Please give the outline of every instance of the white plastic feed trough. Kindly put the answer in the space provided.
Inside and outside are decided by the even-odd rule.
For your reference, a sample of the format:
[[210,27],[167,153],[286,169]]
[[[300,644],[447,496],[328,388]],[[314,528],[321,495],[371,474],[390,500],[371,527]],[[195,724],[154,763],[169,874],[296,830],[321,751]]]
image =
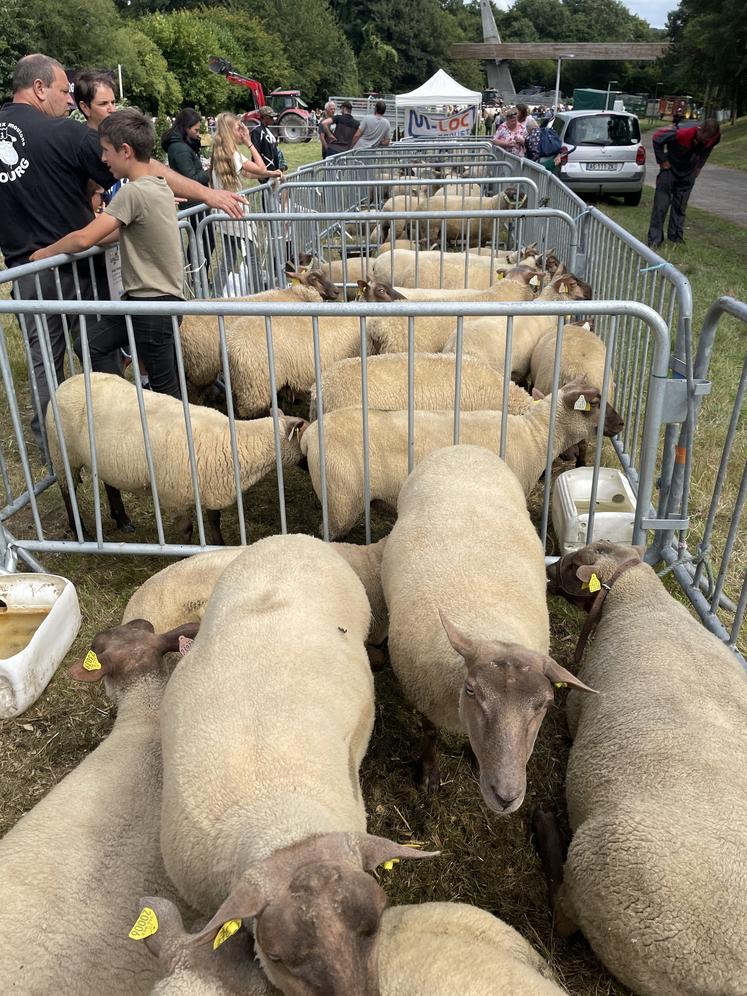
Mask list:
[[[554,484],[552,495],[552,520],[561,555],[585,546],[589,514],[593,468],[584,467],[567,471],[559,475]],[[631,544],[632,540],[636,503],[635,496],[624,474],[618,469],[602,467],[599,471],[592,540],[602,539],[621,544]]]
[[69,580],[59,576],[31,573],[0,576],[0,719],[6,719],[22,713],[38,698],[48,683],[76,637],[81,621],[80,609],[75,588]]

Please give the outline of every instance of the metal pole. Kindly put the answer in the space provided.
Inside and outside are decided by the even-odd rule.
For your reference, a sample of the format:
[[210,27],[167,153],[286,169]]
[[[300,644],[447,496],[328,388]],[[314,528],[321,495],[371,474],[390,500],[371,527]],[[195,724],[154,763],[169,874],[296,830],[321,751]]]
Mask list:
[[117,69],[118,75],[118,79],[119,95],[121,101],[123,98],[123,88],[122,65],[118,64]]
[[554,110],[557,114],[558,105],[559,101],[559,96],[560,78],[562,57],[557,59],[557,65],[556,80],[555,89]]
[[611,85],[611,81],[608,81],[608,85],[606,94],[605,103],[605,111],[609,110],[608,109],[609,100]]

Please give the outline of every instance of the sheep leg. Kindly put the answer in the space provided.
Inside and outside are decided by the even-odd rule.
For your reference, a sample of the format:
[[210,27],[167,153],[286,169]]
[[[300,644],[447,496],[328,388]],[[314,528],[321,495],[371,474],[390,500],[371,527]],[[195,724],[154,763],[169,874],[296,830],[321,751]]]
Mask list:
[[[77,538],[77,534],[71,497],[67,488],[60,482],[60,488],[71,532],[74,538]],[[89,534],[81,517],[81,523],[82,537],[84,542],[94,542],[95,538]]]
[[207,509],[207,518],[212,544],[215,545],[225,546],[225,541],[222,534],[220,526],[221,514],[220,510]]
[[549,904],[553,914],[555,932],[562,937],[570,937],[578,928],[564,908],[563,868],[564,864],[562,840],[556,816],[537,808],[533,814],[532,819],[535,847],[541,862],[547,883]]
[[422,724],[423,738],[417,765],[418,786],[425,792],[436,792],[440,786],[440,774],[438,760],[437,744],[439,732],[437,727],[426,718],[422,716]]
[[587,466],[587,449],[588,447],[587,440],[581,440],[577,445],[576,468]]
[[135,528],[126,511],[123,502],[120,490],[108,484],[105,484],[105,489],[109,505],[110,514],[117,526],[122,532],[131,533],[135,532]]

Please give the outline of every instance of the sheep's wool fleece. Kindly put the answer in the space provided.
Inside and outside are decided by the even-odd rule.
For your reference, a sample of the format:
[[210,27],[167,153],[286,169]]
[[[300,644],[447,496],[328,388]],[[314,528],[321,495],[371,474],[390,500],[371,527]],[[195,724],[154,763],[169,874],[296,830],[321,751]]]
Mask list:
[[16,992],[25,996],[49,996],[54,993],[69,993],[78,996],[133,996],[149,992],[159,975],[158,964],[143,944],[134,943],[127,935],[136,918],[138,897],[147,893],[173,894],[164,869],[159,846],[161,757],[158,710],[163,685],[141,680],[121,698],[113,732],[9,831],[0,844],[0,976],[3,992]]
[[437,726],[460,732],[458,706],[465,675],[464,663],[449,642],[438,615],[440,608],[457,627],[471,635],[515,643],[546,654],[550,643],[543,548],[527,511],[524,493],[514,474],[499,457],[480,447],[463,445],[434,451],[415,468],[399,494],[397,520],[388,539],[382,565],[382,582],[390,616],[389,652],[392,665],[410,701]]
[[246,549],[223,572],[212,594],[192,650],[178,666],[168,686],[162,712],[164,771],[162,846],[167,870],[182,894],[198,909],[212,914],[251,865],[275,851],[319,832],[365,831],[365,813],[357,775],[374,724],[373,682],[364,645],[371,615],[364,588],[353,571],[329,545],[306,535],[271,536]]
[[564,992],[553,982],[548,965],[516,931],[487,912],[465,904],[436,902],[419,905],[389,907],[383,914],[379,958],[381,996],[559,996]]
[[[199,622],[202,618],[206,605],[221,574],[245,549],[236,547],[223,550],[197,554],[170,565],[151,577],[133,593],[124,611],[122,624],[139,617],[150,621],[157,632],[164,632],[186,622]],[[329,544],[331,548],[353,567],[366,590],[372,614],[372,623],[368,641],[375,644],[382,642],[387,635],[387,613],[380,580],[381,560],[386,538],[375,544],[364,545],[340,543]]]
[[733,654],[668,594],[650,567],[642,564],[621,575],[607,597],[597,631],[578,676],[602,694],[595,696],[570,695],[575,736],[567,773],[568,810],[574,833],[566,864],[565,879],[572,914],[601,960],[623,983],[644,996],[745,996],[747,987],[747,679]]

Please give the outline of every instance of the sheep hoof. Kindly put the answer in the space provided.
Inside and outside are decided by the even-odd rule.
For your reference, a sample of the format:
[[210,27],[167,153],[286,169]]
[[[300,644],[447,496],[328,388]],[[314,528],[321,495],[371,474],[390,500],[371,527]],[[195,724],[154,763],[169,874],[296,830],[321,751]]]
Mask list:
[[428,761],[421,759],[418,768],[418,787],[427,794],[433,794],[438,792],[441,783],[439,766],[437,761]]
[[124,533],[133,533],[136,531],[134,525],[128,517],[123,518],[125,519],[119,519],[115,520],[117,530]]

